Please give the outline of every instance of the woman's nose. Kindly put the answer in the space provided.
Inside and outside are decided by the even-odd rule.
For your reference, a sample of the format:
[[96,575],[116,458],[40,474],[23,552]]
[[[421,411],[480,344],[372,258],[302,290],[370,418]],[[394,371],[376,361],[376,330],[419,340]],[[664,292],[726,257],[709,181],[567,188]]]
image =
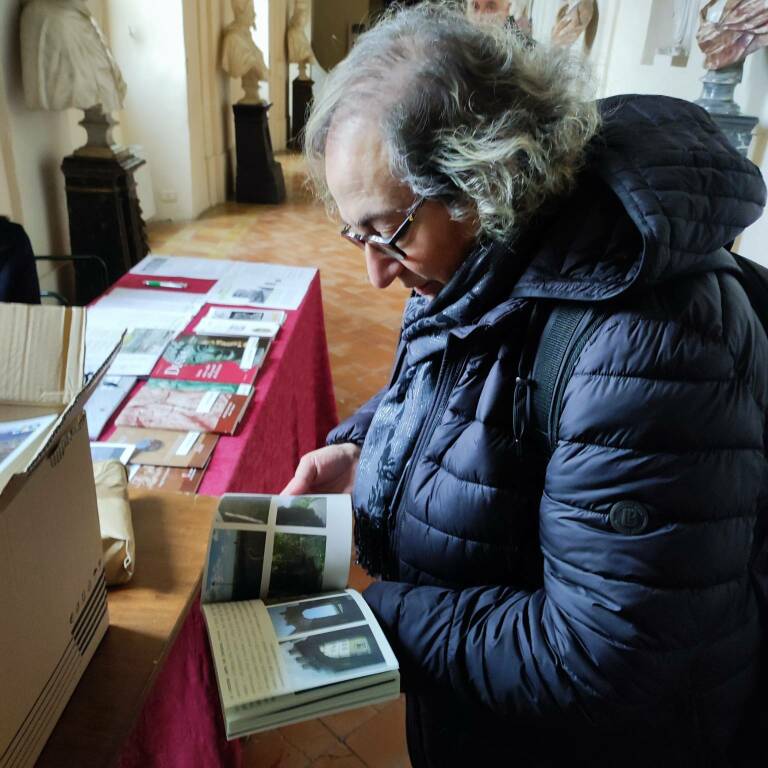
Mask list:
[[365,249],[365,257],[369,279],[372,285],[377,288],[386,288],[393,282],[404,269],[402,264],[395,259],[387,256],[370,244],[366,244]]

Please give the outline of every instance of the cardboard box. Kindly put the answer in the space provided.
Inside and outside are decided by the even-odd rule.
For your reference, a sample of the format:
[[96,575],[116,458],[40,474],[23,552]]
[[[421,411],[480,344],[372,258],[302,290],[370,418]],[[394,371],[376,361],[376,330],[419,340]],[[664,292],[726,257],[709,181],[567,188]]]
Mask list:
[[33,765],[107,628],[108,620],[95,487],[83,404],[106,369],[107,363],[85,388],[82,384],[85,346],[85,309],[0,304],[0,423],[54,413],[48,435],[16,462],[15,474],[0,481],[0,768]]

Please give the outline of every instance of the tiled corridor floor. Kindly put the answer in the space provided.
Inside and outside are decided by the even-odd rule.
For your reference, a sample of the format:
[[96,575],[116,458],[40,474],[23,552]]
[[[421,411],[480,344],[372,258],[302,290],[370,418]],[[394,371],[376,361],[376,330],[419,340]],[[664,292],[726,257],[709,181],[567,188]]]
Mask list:
[[[283,166],[289,200],[282,206],[260,206],[229,203],[212,208],[196,221],[181,224],[153,223],[148,228],[153,252],[253,260],[320,267],[329,350],[339,417],[343,420],[387,382],[406,292],[398,286],[377,292],[368,282],[361,251],[338,237],[338,224],[328,218],[324,210],[303,188],[304,177],[302,162],[296,154],[278,157]],[[403,699],[385,705],[354,710],[252,736],[245,743],[245,768],[363,768],[405,768],[410,765],[405,747]],[[355,566],[351,585],[361,590],[370,580]]]

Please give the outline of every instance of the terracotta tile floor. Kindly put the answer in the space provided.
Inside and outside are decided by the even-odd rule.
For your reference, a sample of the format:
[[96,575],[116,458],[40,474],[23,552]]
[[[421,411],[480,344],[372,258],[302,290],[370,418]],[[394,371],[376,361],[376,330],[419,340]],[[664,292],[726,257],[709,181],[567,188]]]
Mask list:
[[[328,218],[324,210],[305,190],[302,160],[296,155],[283,155],[278,158],[283,167],[289,197],[282,206],[263,206],[228,203],[212,208],[196,221],[181,224],[153,223],[147,228],[153,252],[263,261],[320,267],[329,352],[339,416],[343,420],[387,382],[406,292],[395,285],[386,291],[377,291],[368,284],[362,253],[338,236],[338,224]],[[253,736],[245,742],[245,768],[363,768],[409,768],[405,744],[403,699],[381,706],[363,708]],[[356,566],[352,574],[352,586],[361,590],[370,579]]]

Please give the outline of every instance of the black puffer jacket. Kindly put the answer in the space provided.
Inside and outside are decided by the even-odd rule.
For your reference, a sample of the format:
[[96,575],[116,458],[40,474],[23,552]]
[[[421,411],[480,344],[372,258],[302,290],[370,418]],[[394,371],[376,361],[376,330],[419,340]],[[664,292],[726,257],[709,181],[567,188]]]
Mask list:
[[[752,572],[763,534],[754,534],[766,483],[765,435],[768,404],[768,341],[736,277],[733,259],[719,251],[761,214],[766,190],[756,168],[736,154],[705,113],[689,103],[661,97],[629,96],[603,101],[604,125],[578,189],[559,209],[552,224],[526,240],[526,251],[509,254],[530,262],[509,298],[450,343],[442,373],[448,377],[427,421],[431,431],[412,460],[386,553],[393,580],[374,584],[365,595],[396,649],[408,691],[409,747],[415,765],[725,766],[757,685],[761,649],[767,641],[758,616],[762,599]],[[514,386],[530,307],[540,299],[598,302],[609,316],[582,352],[565,392],[556,449],[540,473],[530,445],[515,451],[512,422]],[[337,429],[328,440],[362,442],[370,419],[370,405]],[[637,531],[622,525],[621,505],[628,502],[646,525]]]

